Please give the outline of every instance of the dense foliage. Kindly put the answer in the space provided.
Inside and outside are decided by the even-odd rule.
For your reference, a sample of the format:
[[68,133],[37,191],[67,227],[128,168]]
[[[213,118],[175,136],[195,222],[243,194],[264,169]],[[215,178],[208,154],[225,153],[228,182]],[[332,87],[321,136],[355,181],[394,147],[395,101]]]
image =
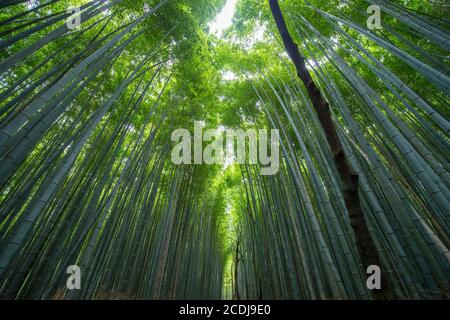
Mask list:
[[[280,41],[267,1],[239,0],[232,26],[220,37],[209,33],[208,24],[224,6],[225,0],[76,0],[18,1],[0,1],[0,297],[5,298],[103,298],[116,294],[124,298],[177,299],[292,299],[371,298],[343,198],[341,183],[323,129]],[[338,133],[353,170],[359,174],[359,190],[366,219],[390,285],[392,298],[445,298],[449,295],[450,259],[449,95],[450,91],[449,62],[450,39],[448,13],[437,3],[417,0],[411,1],[360,0],[354,1],[280,0],[288,26],[325,98],[329,103]],[[171,133],[178,128],[193,129],[195,120],[203,120],[207,128],[272,128],[280,130],[280,173],[261,177],[259,165],[229,163],[222,165],[174,165],[171,160]],[[382,8],[382,30],[368,30],[366,8],[373,3]],[[82,271],[82,290],[66,290],[67,266],[78,265]],[[67,20],[75,16],[66,9],[77,6],[81,7],[81,25],[75,29],[68,28]]]

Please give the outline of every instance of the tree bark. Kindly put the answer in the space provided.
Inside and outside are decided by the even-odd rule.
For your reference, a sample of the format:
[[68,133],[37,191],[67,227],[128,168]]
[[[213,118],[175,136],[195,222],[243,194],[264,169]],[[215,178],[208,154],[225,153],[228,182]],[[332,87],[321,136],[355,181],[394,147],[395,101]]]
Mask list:
[[[297,75],[301,80],[305,86],[309,97],[312,103],[322,127],[325,133],[327,141],[332,153],[335,164],[341,178],[343,190],[342,190],[352,229],[353,229],[358,250],[365,271],[371,265],[376,265],[381,268],[380,258],[377,250],[369,231],[361,205],[358,190],[358,176],[350,167],[347,160],[330,113],[330,109],[329,105],[314,82],[309,72],[306,67],[304,58],[300,53],[298,47],[294,42],[289,32],[279,5],[278,0],[269,0],[270,7],[279,32],[286,50],[296,69]],[[384,275],[381,278],[381,289],[372,291],[375,299],[385,299],[389,297],[389,287]]]
[[240,253],[239,247],[240,245],[239,239],[237,239],[235,254],[234,276],[235,288],[235,300],[240,300],[240,296],[238,284],[238,266],[240,259],[239,257]]

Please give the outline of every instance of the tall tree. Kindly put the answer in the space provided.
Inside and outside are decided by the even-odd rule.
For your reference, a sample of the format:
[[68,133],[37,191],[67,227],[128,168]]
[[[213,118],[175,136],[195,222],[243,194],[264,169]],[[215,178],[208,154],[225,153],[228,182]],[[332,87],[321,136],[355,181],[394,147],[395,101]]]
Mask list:
[[[296,69],[297,75],[303,83],[306,89],[326,136],[328,144],[333,156],[334,162],[341,178],[342,186],[342,190],[351,225],[354,231],[356,241],[362,264],[365,270],[371,265],[375,265],[381,267],[380,257],[374,242],[369,231],[364,213],[362,209],[359,195],[358,180],[359,176],[352,170],[347,159],[330,112],[330,106],[315,83],[305,64],[305,59],[301,54],[298,47],[291,36],[285,21],[283,14],[279,5],[278,0],[269,0],[270,8],[279,32],[286,50]],[[386,277],[382,276],[382,284],[381,289],[375,289],[374,296],[377,300],[389,297],[390,293],[389,286]]]

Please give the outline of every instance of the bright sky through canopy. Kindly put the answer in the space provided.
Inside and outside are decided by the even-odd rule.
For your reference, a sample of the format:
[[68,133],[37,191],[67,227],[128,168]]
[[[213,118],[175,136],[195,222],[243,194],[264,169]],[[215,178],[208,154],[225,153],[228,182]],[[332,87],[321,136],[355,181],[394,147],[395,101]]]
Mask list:
[[210,31],[210,33],[217,35],[219,38],[222,34],[223,30],[227,29],[228,28],[232,25],[232,19],[234,15],[236,8],[236,4],[237,0],[227,0],[226,4],[224,6],[221,11],[209,25]]

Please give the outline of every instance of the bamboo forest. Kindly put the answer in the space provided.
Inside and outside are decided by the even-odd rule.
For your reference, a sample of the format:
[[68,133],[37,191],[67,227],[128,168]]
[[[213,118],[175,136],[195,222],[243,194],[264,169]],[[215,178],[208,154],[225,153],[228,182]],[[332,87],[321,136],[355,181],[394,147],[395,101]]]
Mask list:
[[450,26],[448,1],[431,0],[0,0],[0,300],[17,300],[446,300],[450,299]]

